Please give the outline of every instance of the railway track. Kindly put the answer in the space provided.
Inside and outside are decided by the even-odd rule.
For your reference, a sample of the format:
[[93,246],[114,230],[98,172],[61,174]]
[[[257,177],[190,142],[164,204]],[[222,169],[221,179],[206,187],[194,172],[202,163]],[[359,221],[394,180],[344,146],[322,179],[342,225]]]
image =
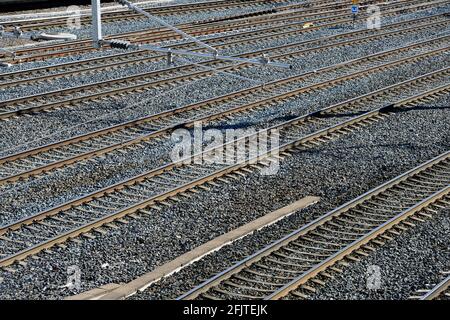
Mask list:
[[[285,32],[304,33],[311,32],[326,27],[333,27],[345,24],[354,23],[352,19],[348,17],[347,11],[343,9],[338,15],[336,11],[329,11],[318,14],[308,14],[308,12],[292,13],[286,13],[287,16],[276,17],[276,18],[270,16],[260,21],[239,21],[203,26],[186,26],[182,25],[177,27],[193,36],[202,36],[210,34],[226,32],[237,30],[244,30],[258,26],[262,27],[264,32],[281,29]],[[16,59],[4,57],[3,61],[13,64],[40,60],[90,52],[95,50],[91,45],[91,40],[81,40],[42,46],[37,46],[16,51]],[[114,39],[126,39],[132,42],[147,43],[151,43],[179,39],[180,36],[169,30],[151,29],[147,31],[126,33],[121,35],[114,35]],[[427,4],[420,0],[409,1],[405,7],[406,0],[402,0],[389,4],[380,3],[380,7],[384,16],[388,16],[395,15],[399,12],[407,12],[447,4],[448,0],[427,0]],[[305,23],[311,23],[315,25],[305,29],[303,27]],[[298,21],[299,18],[309,18],[303,21]],[[193,43],[184,45],[193,46]],[[362,13],[361,18],[366,16]],[[136,52],[137,55],[142,52]]]
[[[90,59],[50,66],[41,67],[3,74],[0,80],[0,88],[8,88],[32,84],[41,84],[61,78],[68,78],[77,75],[88,74],[94,72],[105,72],[111,70],[139,65],[154,61],[159,61],[164,58],[161,56],[148,56],[148,52],[141,51],[133,53],[124,53],[111,56]],[[329,47],[335,45],[337,40],[355,41],[351,44],[358,44],[364,41],[370,41],[382,37],[388,38],[393,36],[422,30],[426,28],[444,28],[450,23],[450,19],[443,14],[433,16],[405,21],[389,25],[386,25],[379,30],[361,30],[343,33],[334,36],[330,36],[292,44],[286,48],[290,50],[297,47],[302,48],[313,46],[325,46],[324,49]],[[218,49],[230,48],[243,43],[260,43],[260,41],[277,39],[279,37],[284,37],[288,36],[292,33],[283,31],[275,34],[270,33],[261,35],[262,30],[242,33],[224,36],[215,37],[204,42],[216,47]],[[177,49],[186,49],[190,44],[184,45],[170,46]],[[340,41],[340,45],[344,45],[347,43]]]
[[[48,205],[39,206],[41,212],[27,211],[3,212],[0,224],[0,271],[13,272],[33,259],[48,259],[39,253],[52,253],[54,247],[66,249],[70,242],[81,244],[83,238],[92,239],[105,235],[134,219],[158,215],[161,210],[178,202],[190,202],[193,195],[241,178],[257,170],[267,170],[294,153],[315,152],[327,142],[366,129],[361,135],[372,136],[372,126],[396,113],[425,109],[423,102],[427,104],[442,96],[450,97],[450,66],[436,70],[449,54],[449,12],[383,26],[382,30],[361,30],[240,54],[250,58],[269,52],[272,60],[284,61],[340,48],[356,49],[371,41],[407,39],[406,34],[427,38],[418,42],[267,83],[104,128],[24,151],[24,145],[3,151],[4,156],[0,158],[0,191],[8,202],[24,184],[8,185],[77,164],[76,170],[63,171],[64,176],[77,177],[87,160],[102,165],[112,159],[115,163],[99,177],[94,171],[87,174],[97,181],[110,172],[120,173],[124,180],[100,189],[79,197],[72,195]],[[320,287],[350,264],[367,257],[407,229],[434,217],[438,210],[450,208],[450,150],[391,180],[305,225],[185,293],[177,299],[312,299]],[[252,66],[244,63],[238,65],[212,60],[196,64],[189,64],[36,95],[0,101],[0,122],[76,106],[149,90],[162,90],[214,75],[216,71],[240,71]],[[329,3],[323,0],[320,7],[287,10],[288,5],[277,12],[264,11],[189,24],[185,27],[201,34],[220,33],[205,41],[222,50],[245,43],[286,38],[326,27],[338,26],[352,21],[345,16],[347,5],[342,2]],[[130,54],[120,54],[0,75],[0,90],[35,84],[49,84],[52,80],[159,61],[166,56],[137,51]],[[192,129],[199,121],[204,127],[222,130],[235,125],[262,131],[238,137],[232,141],[173,162],[165,163],[171,134],[178,128]],[[329,96],[336,90],[350,88],[353,83],[362,94],[356,97],[352,90],[335,99],[340,102],[319,110],[313,104],[317,93]],[[450,278],[446,273],[447,278],[426,292],[420,299],[450,300]],[[81,42],[81,47],[55,47],[32,56],[22,56],[31,61],[40,56],[62,56],[91,50]],[[443,0],[413,1],[404,9],[398,0],[387,14],[450,3]],[[169,31],[151,31],[132,35],[134,41],[163,41],[176,39]],[[127,154],[141,174],[130,178],[117,158],[101,161],[103,155]],[[284,103],[293,99],[315,111],[292,119],[292,105]],[[152,150],[151,162],[140,157],[137,148]],[[168,46],[200,50],[195,44],[188,42]],[[328,16],[327,9],[343,7],[343,14]],[[315,19],[315,26],[303,30],[303,19]],[[71,187],[52,176],[50,180],[64,187],[66,192]],[[418,67],[414,71],[398,78],[388,77]],[[227,23],[236,33],[222,35]],[[154,158],[165,165],[155,168],[150,166]],[[131,18],[111,15],[111,22]],[[277,24],[271,25],[267,15],[275,17]],[[440,35],[431,40],[426,30]],[[262,136],[268,145],[258,146]],[[400,131],[408,135],[399,121]],[[232,5],[243,0],[228,1]],[[283,26],[281,21],[293,21]],[[367,81],[368,86],[358,86]]]
[[[346,116],[324,112],[319,112],[296,118],[272,127],[265,131],[270,141],[276,136],[281,142],[279,147],[274,145],[257,155],[250,154],[244,160],[237,155],[229,155],[229,145],[245,144],[247,150],[251,150],[260,132],[242,137],[234,141],[163,166],[135,177],[50,209],[33,215],[0,228],[0,267],[6,268],[16,262],[27,263],[22,260],[57,245],[64,246],[64,242],[71,240],[76,241],[79,236],[93,237],[92,232],[106,233],[108,228],[117,228],[116,223],[126,223],[123,217],[138,218],[140,213],[152,215],[163,206],[169,206],[173,203],[180,201],[180,197],[190,197],[189,192],[196,192],[200,189],[209,190],[205,184],[216,184],[225,181],[224,177],[237,179],[251,170],[247,167],[258,168],[270,165],[281,157],[289,155],[289,151],[301,150],[302,151],[383,119],[398,108],[403,109],[416,104],[448,93],[450,89],[450,83],[399,101],[397,103],[374,110],[361,113],[355,117],[347,116],[347,120],[341,121]],[[211,156],[221,154],[224,159],[234,159],[234,162],[210,162]],[[203,159],[200,164],[196,159]],[[305,135],[306,131],[313,132]]]
[[[177,27],[193,36],[202,36],[210,34],[253,28],[258,26],[263,27],[273,26],[274,27],[282,27],[291,21],[290,25],[299,25],[298,18],[315,17],[311,12],[316,12],[321,10],[321,6],[301,12],[288,12],[280,15],[267,17],[263,19],[247,19],[244,21],[233,21],[225,23],[211,23],[207,25],[193,25],[189,23],[176,25]],[[22,49],[16,51],[17,60],[22,62],[51,57],[85,52],[96,51],[92,47],[90,39],[73,41]],[[113,38],[148,43],[150,43],[180,39],[180,35],[176,34],[171,30],[164,28],[151,28],[147,30],[115,34]],[[61,52],[52,52],[60,49],[65,49]],[[107,35],[104,39],[110,39]],[[30,57],[29,53],[34,53]],[[13,59],[8,62],[14,62]]]
[[450,272],[446,272],[448,276],[435,286],[429,290],[426,294],[421,297],[421,300],[450,300]]
[[[225,22],[229,23],[239,19],[252,19],[266,16],[267,15],[275,15],[292,14],[293,11],[303,10],[305,14],[329,10],[335,10],[339,9],[343,12],[345,7],[348,12],[348,5],[345,1],[322,0],[318,1],[295,4],[287,4],[283,5],[283,1],[271,1],[274,5],[280,2],[280,5],[273,8],[257,10],[249,13],[227,16],[188,23],[179,26],[192,27],[209,24],[215,24]],[[268,2],[260,1],[245,1],[246,3],[242,1],[230,1],[229,3],[224,1],[220,4],[202,10],[196,11],[195,6],[201,4],[200,2],[193,5],[184,5],[185,10],[174,10],[174,8],[170,8],[161,12],[152,12],[153,8],[145,10],[148,12],[164,16],[171,16],[185,13],[189,11],[198,12],[211,11],[222,11],[228,8],[219,6],[224,5],[232,8],[255,7],[266,4]],[[30,25],[30,20],[18,20],[10,22],[7,21],[2,24],[6,28],[12,28],[15,26],[20,26],[22,30],[28,31],[35,30],[44,30],[53,27],[63,27],[66,25],[67,17],[51,17],[53,18],[34,19]],[[102,15],[102,19],[106,22],[111,22],[127,20],[142,20],[142,15],[125,10],[114,12],[107,12]],[[91,15],[83,15],[80,21],[82,25],[91,25]],[[383,3],[382,1],[370,0],[360,4],[361,8],[365,8],[368,4]],[[49,22],[45,20],[56,20],[58,21]],[[157,10],[162,8],[154,8]]]
[[417,167],[372,190],[328,213],[264,248],[210,279],[183,295],[178,299],[266,299],[299,298],[306,299],[336,273],[342,272],[341,267],[368,255],[394,236],[416,224],[432,217],[433,207],[449,206],[450,176],[450,152],[446,152],[436,158]]
[[[186,4],[169,5],[165,6],[148,8],[146,11],[152,14],[164,16],[171,16],[179,14],[185,14],[197,12],[209,12],[220,11],[230,9],[246,8],[257,7],[264,4],[271,3],[275,4],[281,1],[271,0],[267,1],[257,0],[220,0],[218,1],[208,1]],[[44,30],[49,28],[64,27],[67,23],[67,16],[65,17],[56,17],[36,19],[30,22],[30,20],[19,20],[3,22],[2,25],[6,28],[11,28],[18,25],[24,31]],[[119,10],[117,11],[107,12],[102,15],[102,19],[106,22],[129,21],[141,20],[143,18],[140,14],[133,13],[127,10]],[[81,25],[87,25],[91,23],[91,14],[83,14],[80,18]]]
[[[238,91],[223,96],[163,112],[65,140],[0,158],[0,185],[15,182],[88,159],[94,158],[114,151],[125,152],[129,148],[138,147],[157,138],[168,138],[173,130],[180,127],[192,127],[195,122],[200,121],[209,123],[235,115],[244,116],[261,108],[272,108],[286,100],[332,87],[348,81],[382,72],[426,57],[433,53],[424,53],[408,58],[392,59],[397,55],[415,48],[423,53],[423,42],[369,56],[333,66],[326,67],[312,72],[271,82],[262,87],[256,87]],[[444,83],[449,74],[449,69],[445,68],[376,91],[346,102],[327,108],[329,112],[342,110],[353,111],[367,107],[368,102],[376,105],[377,100],[385,103],[391,99],[404,95],[408,95],[431,86]],[[310,79],[318,76],[318,82]],[[382,64],[384,59],[392,61]],[[440,40],[446,42],[449,38],[444,38]],[[441,48],[434,52],[439,54]]]
[[[182,84],[188,81],[193,81],[209,77],[217,71],[232,71],[241,70],[250,66],[247,62],[233,65],[227,62],[214,60],[205,62],[201,63],[202,66],[191,64],[154,71],[139,74],[90,84],[77,87],[47,92],[30,96],[7,100],[0,103],[0,120],[6,120],[25,115],[30,115],[37,112],[53,110],[60,108],[71,108],[78,103],[97,100],[107,98],[116,97],[123,93],[140,92],[151,89],[168,88]],[[304,56],[308,53],[322,51],[331,47],[346,46],[353,44],[357,41],[348,40],[334,45],[327,45],[317,48],[296,50],[288,51],[289,46],[292,50],[293,45],[289,45],[241,54],[237,56],[250,58],[258,56],[263,53],[273,53],[272,59],[276,61],[283,61],[292,57]],[[374,38],[369,36],[369,38],[362,39],[363,43]],[[408,31],[413,32],[417,29],[413,28]],[[442,37],[438,42],[448,38]],[[89,93],[93,91],[96,93]]]

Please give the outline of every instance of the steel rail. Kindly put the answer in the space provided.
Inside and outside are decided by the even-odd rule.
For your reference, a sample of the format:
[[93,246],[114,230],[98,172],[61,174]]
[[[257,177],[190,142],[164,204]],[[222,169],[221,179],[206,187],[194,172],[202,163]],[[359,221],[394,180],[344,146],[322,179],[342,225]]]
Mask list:
[[[433,300],[437,299],[442,295],[447,293],[445,292],[449,290],[450,286],[450,276],[449,276],[443,280],[438,284],[434,287],[421,298],[421,300]],[[450,292],[448,293],[448,296],[450,296]]]
[[[87,152],[42,166],[0,179],[0,185],[9,182],[15,181],[70,164],[119,149],[124,149],[128,147],[161,135],[179,127],[190,127],[196,121],[208,121],[215,120],[234,113],[250,110],[260,107],[269,107],[275,101],[294,97],[300,94],[309,92],[316,89],[324,89],[332,85],[377,71],[383,70],[389,66],[393,67],[408,60],[398,60],[338,77],[331,80],[326,80],[315,84],[281,93],[275,93],[269,97],[265,96],[261,99],[238,106],[225,109],[213,114],[201,115],[186,121],[182,121],[134,138]],[[95,138],[106,134],[112,133],[157,119],[165,119],[163,117],[193,110],[218,103],[222,101],[226,103],[232,98],[241,96],[245,93],[252,93],[257,94],[261,91],[259,87],[243,90],[183,107],[165,111],[161,113],[131,121],[75,137],[9,156],[0,158],[0,165],[32,156],[47,151],[56,150],[56,148]],[[388,92],[424,81],[429,81],[437,77],[437,79],[448,73],[448,67],[421,76],[398,83],[364,95],[366,99],[378,95],[382,92]],[[310,76],[333,70],[333,66],[300,75],[274,81],[265,86],[267,92],[269,92],[280,83],[287,83],[292,85],[293,81],[300,81]],[[320,111],[322,112],[340,109],[360,98],[356,98]],[[373,57],[369,56],[363,59],[369,61]],[[394,49],[390,50],[397,53],[399,49]],[[374,54],[374,58],[380,54]],[[339,68],[344,64],[338,64]],[[353,64],[353,60],[348,64]]]
[[[286,84],[291,83],[294,81],[300,81],[310,76],[335,70],[342,67],[353,65],[357,65],[363,62],[381,57],[388,56],[391,54],[406,50],[412,49],[425,43],[440,39],[444,40],[448,37],[442,37],[412,44],[406,46],[375,53],[361,58],[353,59],[329,66],[324,67],[298,75],[272,81],[262,86],[258,85],[250,88],[240,90],[227,94],[202,101],[186,107],[181,107],[165,111],[161,113],[142,118],[96,131],[94,133],[103,132],[106,130],[113,129],[130,124],[138,124],[140,121],[162,116],[169,114],[178,112],[182,110],[189,110],[203,104],[210,104],[225,101],[236,96],[242,96],[246,94],[251,93],[259,89],[263,89],[267,90],[279,84]],[[0,164],[9,161],[19,159],[15,156],[7,156],[0,159]],[[73,137],[76,139],[87,136],[85,134],[81,136]],[[55,144],[43,146],[44,149]],[[27,155],[32,154],[27,151]],[[71,139],[63,141],[71,141]]]
[[[330,81],[326,81],[281,94],[276,95],[249,103],[241,106],[234,107],[209,115],[200,116],[186,121],[182,121],[134,138],[100,148],[61,160],[57,161],[12,175],[0,179],[0,185],[20,180],[72,164],[81,161],[109,153],[116,150],[124,150],[132,146],[169,133],[171,131],[181,127],[190,128],[196,121],[213,121],[235,113],[249,112],[255,108],[264,107],[269,107],[273,102],[311,91],[315,88],[319,88],[324,89],[324,85],[330,86],[343,81],[348,80],[348,76],[343,76]],[[425,82],[433,81],[436,77],[439,79],[444,76],[449,74],[450,68],[446,68],[436,71],[394,84],[352,99],[328,107],[318,111],[317,114],[326,112],[328,113],[344,109],[348,111],[358,107],[357,102],[362,99],[367,100],[385,94],[393,93],[408,87]],[[6,163],[10,163],[15,160],[23,159],[43,152],[47,150],[53,150],[60,146],[67,145],[93,138],[106,133],[108,129],[104,129],[93,133],[84,135],[31,150],[19,153],[8,157],[0,158],[0,165]],[[109,128],[109,133],[144,122],[143,118],[120,125]],[[170,110],[157,115],[146,117],[147,121],[151,119],[159,119],[165,114],[172,114]],[[182,107],[174,110],[174,112],[181,112]],[[185,109],[191,110],[192,106],[187,106]],[[367,69],[366,72],[371,72],[375,69]]]
[[306,284],[307,282],[345,258],[347,256],[369,243],[400,223],[421,211],[446,196],[450,193],[450,186],[446,186],[421,202],[406,210],[400,213],[361,238],[357,240],[335,254],[331,256],[316,266],[290,282],[270,295],[265,298],[268,300],[277,300],[282,298],[303,284]]
[[[131,53],[123,53],[105,57],[87,59],[50,66],[41,67],[2,74],[2,78],[6,79],[10,78],[15,80],[7,82],[0,82],[0,88],[15,86],[61,78],[96,71],[114,69],[118,67],[125,67],[139,64],[151,61],[159,61],[167,57],[160,55],[154,55],[148,56],[143,50]],[[445,14],[439,14],[430,17],[408,20],[384,26],[376,33],[372,30],[361,30],[343,33],[336,35],[319,38],[303,41],[300,43],[294,43],[288,48],[316,43],[323,43],[330,40],[336,39],[351,38],[359,35],[372,34],[372,37],[351,39],[357,43],[365,39],[368,40],[384,36],[389,37],[400,33],[427,28],[437,28],[441,25],[445,25],[450,22],[445,18]],[[298,31],[278,32],[274,34],[260,34],[263,30],[249,31],[241,33],[217,37],[203,41],[209,43],[213,43],[227,39],[232,39],[232,41],[223,43],[215,46],[218,48],[227,48],[242,43],[254,42],[266,39],[271,39],[285,37]],[[391,31],[381,34],[378,32],[393,29],[399,26],[407,26],[411,24],[415,25],[412,27]],[[182,48],[191,47],[190,43],[167,46],[169,48]],[[250,35],[254,35],[249,39],[244,39],[240,40],[239,38]],[[51,71],[61,69],[63,72],[55,73],[50,73]],[[20,79],[20,75],[27,75],[28,77]],[[47,75],[42,75],[42,72],[49,72]],[[94,62],[101,65],[92,66]],[[37,77],[29,77],[35,73]],[[114,63],[115,58],[120,60]],[[73,70],[73,67],[82,68]],[[191,50],[197,51],[198,47]],[[439,21],[432,21],[436,18]],[[421,25],[420,22],[427,22]],[[441,22],[440,18],[444,18]]]
[[[181,75],[176,75],[165,79],[147,82],[143,84],[136,84],[132,85],[129,81],[147,81],[142,78],[153,76],[161,77],[163,71],[169,74],[173,74],[173,72],[186,69],[191,70],[199,67],[196,65],[184,65],[184,66],[166,69],[144,73],[86,85],[54,91],[50,91],[45,93],[24,97],[17,98],[0,102],[0,109],[8,110],[15,104],[23,104],[24,102],[33,103],[33,99],[39,101],[44,97],[47,99],[51,96],[55,96],[56,98],[60,95],[84,92],[87,88],[95,88],[97,93],[93,94],[84,95],[80,97],[71,97],[71,98],[54,102],[49,102],[36,106],[32,106],[0,112],[0,120],[23,115],[52,109],[56,107],[61,107],[71,105],[78,102],[96,99],[100,97],[106,97],[120,93],[130,92],[134,92],[144,88],[157,87],[163,85],[171,85],[176,84],[187,79],[197,79],[215,74],[214,70],[209,69]],[[221,62],[214,60],[210,60],[202,63],[203,64],[215,66],[218,71],[223,71],[238,70],[249,66],[249,63],[244,63],[227,66],[227,62]],[[304,54],[316,50],[312,48],[298,51],[288,52],[281,50],[283,53],[275,55],[272,58],[277,61]],[[276,47],[242,54],[235,56],[238,57],[252,58],[259,56],[261,53],[280,50],[280,47]],[[120,85],[120,88],[108,89],[102,92],[97,91],[102,87],[109,88],[114,84]],[[430,42],[441,39],[445,39],[445,36],[425,42]],[[402,49],[415,46],[414,45],[400,48]],[[226,66],[216,67],[222,63]],[[128,85],[122,87],[125,82]],[[329,45],[322,48],[329,47],[333,45]]]
[[[6,267],[57,244],[61,244],[69,240],[113,222],[128,215],[144,210],[150,206],[192,189],[254,163],[258,163],[264,159],[269,159],[279,153],[296,148],[307,147],[311,142],[320,143],[335,136],[348,133],[347,128],[355,129],[383,118],[393,111],[395,104],[361,114],[351,119],[283,144],[279,147],[268,150],[263,154],[235,164],[229,165],[214,172],[187,182],[169,190],[114,213],[106,215],[80,227],[56,236],[48,240],[22,250],[5,258],[0,259],[0,267]],[[122,182],[48,210],[29,217],[0,229],[0,235],[4,235],[8,231],[19,230],[23,225],[28,225],[90,201],[126,187],[135,185],[149,177],[153,177],[181,166],[185,166],[187,159],[195,159],[202,155],[209,156],[213,150],[224,150],[228,144],[233,144],[249,139],[252,135],[248,135],[218,147],[209,149],[176,162],[171,163],[126,181]],[[448,92],[450,85],[430,90],[415,97],[416,101],[432,96],[440,92]],[[305,119],[301,117],[270,127],[267,132],[290,127]]]
[[217,54],[217,50],[209,45],[177,28],[168,23],[162,19],[156,16],[151,14],[137,6],[127,0],[117,0],[120,4],[139,14],[144,15],[148,20],[154,21],[163,26],[178,34],[180,37],[185,38],[193,42],[207,50],[214,52]]
[[[187,23],[184,25],[193,25],[191,26],[210,24],[227,21],[228,22],[238,19],[245,19],[272,14],[279,15],[286,11],[289,13],[299,9],[303,9],[312,12],[329,8],[336,8],[348,6],[349,5],[342,1],[336,2],[332,2],[323,0],[321,1],[314,1],[314,8],[310,2],[280,6],[270,9],[263,9],[248,13],[231,16],[226,16],[219,19],[209,19],[202,21],[196,21],[191,23]],[[124,11],[122,12],[108,12],[104,13],[105,21],[130,20],[138,20],[142,17],[137,14],[130,14]],[[48,23],[29,25],[24,25],[21,23],[28,23],[27,19],[22,21],[7,22],[3,25],[8,28],[13,27],[13,23],[16,25],[22,25],[22,30],[26,30],[31,27],[44,29],[48,27],[58,25],[53,23],[47,24]],[[81,21],[82,25],[90,24],[90,16],[82,17]],[[365,5],[381,2],[377,0],[371,0],[361,4],[361,8],[367,7]],[[59,17],[46,18],[49,19],[59,19],[64,25],[66,21],[65,18]],[[167,12],[171,15],[178,14],[177,12]],[[150,10],[146,9],[147,12],[155,14]],[[252,6],[258,6],[257,2]],[[107,16],[114,16],[110,18]]]
[[[198,36],[227,31],[232,31],[236,29],[243,29],[260,25],[274,25],[281,26],[292,19],[298,23],[297,18],[307,16],[309,11],[305,12],[291,12],[276,18],[267,18],[261,21],[248,20],[242,21],[236,21],[225,24],[222,23],[210,24],[206,26],[201,25],[181,24],[175,26],[193,35]],[[140,31],[135,31],[117,34],[113,35],[115,39],[125,39],[129,38],[141,41],[152,42],[178,39],[178,36],[169,30],[162,28],[151,28],[151,29]],[[91,46],[91,40],[86,39],[48,45],[48,44],[31,48],[20,49],[16,51],[16,55],[19,56],[29,52],[35,52],[39,50],[45,50],[63,48],[72,48],[79,49],[82,44],[90,51],[94,50]],[[105,39],[109,39],[113,36],[106,36]],[[312,11],[316,11],[318,10],[307,9]],[[70,52],[77,52],[76,51],[68,51]]]
[[[90,46],[92,41],[86,40],[79,40],[81,41],[69,42],[61,44],[39,47],[35,47],[17,51],[16,53],[19,58],[16,60],[4,60],[11,63],[34,61],[46,57],[56,57],[85,52],[95,50]],[[306,29],[302,29],[297,32],[311,32],[319,29],[323,27],[330,27],[342,24],[343,23],[352,23],[353,20],[348,18],[348,14],[341,14],[343,15],[329,17],[301,22],[302,26],[306,22],[314,24],[323,21],[336,20],[335,22],[321,25],[313,26]],[[62,47],[72,47],[75,49],[56,52],[57,53],[47,52],[31,56],[20,57],[20,55],[25,52],[54,49]],[[148,38],[148,36],[142,39],[137,38],[133,41],[140,41],[144,43],[173,39],[173,35],[165,38],[161,38],[161,31],[157,30],[156,37],[158,38]],[[227,24],[226,28],[220,27],[207,32],[203,30],[196,32],[189,32],[193,35],[202,35],[220,32],[231,31],[229,24]],[[386,12],[383,10],[383,15],[392,15],[398,12],[402,12],[410,10],[417,10],[416,5],[411,7],[397,9]],[[275,21],[279,21],[282,23],[281,28],[285,24],[286,18],[281,18],[279,19],[271,19],[264,24],[272,25]],[[432,6],[441,4],[448,3],[448,0],[442,0],[438,1],[430,0]],[[115,35],[114,38],[121,39],[136,33],[127,33],[129,34]],[[235,22],[237,27],[242,28],[246,27],[243,23],[239,21]],[[387,6],[397,7],[402,5],[397,3],[386,5]],[[248,22],[247,26],[250,27],[254,26],[254,22]],[[293,24],[298,24],[296,22],[297,17],[292,17],[291,20],[295,20]],[[87,45],[83,48],[80,48],[80,44]],[[188,31],[181,26],[177,26],[186,31]],[[111,37],[105,37],[105,39],[109,39]],[[421,0],[417,0],[414,2],[419,2]],[[430,4],[426,4],[425,7],[429,5]]]
[[[166,16],[183,13],[202,11],[214,11],[238,7],[250,7],[264,4],[267,1],[257,0],[251,0],[247,1],[241,0],[229,0],[225,1],[208,1],[196,3],[173,5],[158,7],[153,7],[144,9],[150,13]],[[65,25],[67,17],[52,17],[50,18],[36,19],[30,24],[30,20],[20,20],[8,21],[1,24],[6,28],[10,28],[16,26],[20,26],[22,30],[27,31]],[[135,18],[140,18],[139,15],[130,13],[125,10],[105,12],[105,21],[113,21],[132,20]],[[90,22],[91,14],[85,14],[81,16],[81,23],[84,25]]]
[[[231,267],[209,279],[181,296],[177,299],[195,299],[234,275],[242,271],[264,258],[281,249],[281,248],[324,225],[335,218],[341,216],[350,210],[367,201],[374,198],[395,187],[412,177],[417,175],[431,167],[444,161],[450,159],[450,150],[420,165],[396,177],[344,204],[294,231],[244,259],[240,261]],[[300,276],[295,278],[285,285],[271,294],[266,296],[267,299],[278,298],[285,295],[293,287],[298,283],[307,283],[303,279],[310,279],[324,271],[331,266],[337,261],[342,260],[347,255],[368,242],[382,233],[400,221],[440,198],[445,194],[448,194],[450,186],[434,194],[408,210],[405,211],[377,227],[377,228],[338,252],[327,258]]]

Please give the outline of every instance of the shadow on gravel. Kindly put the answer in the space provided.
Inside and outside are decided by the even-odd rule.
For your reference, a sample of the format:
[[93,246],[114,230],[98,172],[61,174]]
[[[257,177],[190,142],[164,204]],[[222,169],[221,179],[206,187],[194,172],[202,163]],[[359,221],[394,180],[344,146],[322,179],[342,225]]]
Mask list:
[[[258,119],[258,121],[244,121],[237,123],[239,124],[218,125],[204,126],[204,129],[217,129],[221,130],[230,129],[243,129],[257,125],[258,125],[262,124],[261,123]],[[282,121],[283,122],[291,120],[296,118],[300,115],[296,115],[292,114],[293,115],[288,115],[277,117],[270,119],[270,122]]]
[[[420,105],[413,107],[409,107],[404,109],[400,109],[392,104],[381,108],[381,112],[384,113],[392,112],[393,113],[400,113],[420,110],[437,110],[450,109],[450,105]],[[211,129],[225,130],[228,129],[243,129],[251,127],[256,125],[260,125],[261,123],[257,121],[242,121],[237,124],[219,125],[204,126],[204,130]],[[312,114],[312,116],[323,119],[332,118],[343,118],[356,117],[372,110],[362,110],[357,112],[339,113],[321,113],[317,112]],[[292,120],[302,115],[292,114],[273,118],[269,122],[276,122],[278,121],[283,122]],[[180,124],[177,128],[185,128],[184,124]]]

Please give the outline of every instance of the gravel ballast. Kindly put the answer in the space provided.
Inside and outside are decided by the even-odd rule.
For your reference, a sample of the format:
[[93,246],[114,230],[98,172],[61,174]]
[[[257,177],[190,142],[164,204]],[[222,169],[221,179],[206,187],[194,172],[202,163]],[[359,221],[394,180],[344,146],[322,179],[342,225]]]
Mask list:
[[[23,148],[29,148],[60,139],[67,138],[76,134],[92,131],[119,122],[133,119],[177,106],[190,103],[229,92],[242,89],[255,84],[251,81],[246,81],[222,75],[217,75],[204,80],[200,80],[186,85],[185,87],[167,92],[167,89],[159,90],[152,90],[146,93],[128,95],[124,98],[96,103],[90,102],[83,106],[78,105],[73,110],[65,109],[48,113],[37,114],[31,118],[21,118],[4,123],[0,129],[1,146],[4,155],[12,152],[21,150],[18,146],[30,141],[30,135],[34,140],[51,134],[50,138],[38,141],[32,144],[28,144]],[[303,57],[297,60],[293,60],[294,70],[290,72],[275,69],[265,70],[259,67],[254,67],[239,74],[254,80],[267,81],[309,71],[319,67],[328,65],[363,56],[380,51],[394,48],[414,42],[448,34],[448,28],[425,32],[418,32],[417,35],[409,34],[389,40],[375,41],[369,44],[357,46],[355,50],[344,48],[337,49],[325,54],[321,52]],[[147,66],[81,77],[72,81],[57,80],[53,90],[66,88],[68,84],[77,84],[94,82],[103,79],[110,79],[118,75],[130,75],[139,70],[153,70],[163,67],[164,63],[156,63]],[[305,36],[305,40],[333,34],[343,31],[326,29],[313,32]],[[20,90],[22,97],[31,94],[43,86],[35,86],[31,85]],[[226,53],[235,53],[255,50],[259,46],[241,46],[235,51]],[[411,19],[424,16],[424,12],[407,15]],[[278,40],[261,44],[266,47],[278,45]],[[426,14],[444,12],[448,7],[433,10]],[[53,59],[56,64],[76,57]],[[13,93],[0,93],[0,99],[5,99]],[[40,62],[26,64],[30,66],[38,66]],[[395,19],[387,19],[386,23],[393,23]],[[142,101],[146,101],[151,98],[149,103],[142,105]],[[90,52],[86,57],[96,55]],[[396,18],[403,21],[404,16]],[[78,126],[71,130],[71,126]],[[119,114],[113,112],[120,110]],[[106,118],[101,120],[95,120],[99,118]]]
[[[69,243],[67,249],[54,248],[54,254],[41,254],[42,259],[29,261],[26,268],[19,267],[16,273],[1,272],[1,298],[58,298],[112,282],[126,282],[159,265],[219,235],[277,208],[281,207],[307,195],[314,195],[322,197],[321,203],[235,244],[244,245],[246,255],[287,232],[397,175],[447,150],[449,145],[448,127],[448,110],[442,107],[430,108],[396,114],[383,121],[356,133],[286,159],[282,163],[280,172],[274,176],[264,176],[254,173],[239,181],[196,195],[189,201],[183,201],[152,216],[133,221],[117,230],[113,230],[104,236],[98,235],[95,240],[85,240],[81,245]],[[226,247],[225,251],[235,256],[220,255],[222,250],[176,275],[159,283],[157,289],[148,290],[141,298],[173,298],[203,279],[223,269],[243,256],[236,247]],[[63,287],[67,278],[67,266],[76,265],[82,270],[82,289],[71,291]]]
[[[22,183],[0,187],[4,192],[2,202],[2,210],[6,213],[0,217],[0,224],[7,224],[89,193],[140,174],[170,162],[170,153],[174,146],[174,142],[166,138],[161,143],[155,142],[138,149],[128,151],[126,155],[116,153],[109,155],[104,159],[98,159],[95,163],[87,162],[76,164],[71,168]],[[434,58],[424,62],[417,62],[413,70],[408,66],[367,77],[364,81],[355,80],[318,92],[302,95],[292,101],[239,116],[234,119],[217,121],[208,125],[204,124],[204,129],[212,128],[221,130],[225,134],[226,129],[235,128],[240,128],[260,130],[279,123],[293,117],[300,116],[359,95],[370,92],[385,86],[395,83],[441,68],[445,62],[445,56]],[[401,96],[395,95],[385,100],[384,104],[392,103],[398,100]],[[366,111],[384,105],[367,103]],[[345,120],[338,118],[334,122]]]

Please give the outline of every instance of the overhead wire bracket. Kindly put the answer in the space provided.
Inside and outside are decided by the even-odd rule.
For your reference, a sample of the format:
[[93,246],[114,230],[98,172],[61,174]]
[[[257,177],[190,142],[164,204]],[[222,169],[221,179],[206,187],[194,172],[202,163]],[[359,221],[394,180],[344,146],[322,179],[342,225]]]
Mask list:
[[146,50],[164,53],[167,55],[167,62],[169,65],[173,63],[173,55],[184,55],[205,58],[211,58],[215,60],[222,60],[243,63],[247,63],[282,68],[287,68],[292,69],[291,65],[284,63],[271,61],[266,55],[254,59],[220,55],[217,49],[216,49],[196,38],[185,33],[174,26],[140,8],[127,0],[115,0],[120,4],[127,7],[131,10],[144,15],[151,20],[159,23],[185,38],[186,38],[196,43],[203,48],[207,49],[209,52],[200,52],[162,47],[149,44],[132,44],[129,42],[118,40],[102,40],[101,23],[101,19],[100,0],[92,0],[93,35],[94,47],[100,48],[104,43],[114,48],[125,49],[129,49]]
[[204,53],[185,50],[161,47],[148,44],[133,44],[129,42],[120,40],[105,40],[101,43],[109,45],[114,48],[127,49],[143,50],[147,50],[164,53],[171,57],[173,54],[182,55],[192,56],[206,58],[211,58],[215,59],[228,61],[242,63],[248,63],[266,66],[278,67],[283,68],[290,68],[292,67],[288,64],[277,62],[270,61],[268,57],[264,55],[262,57],[253,59],[249,58],[243,58],[232,56],[225,56],[217,54],[212,55],[209,53]]

